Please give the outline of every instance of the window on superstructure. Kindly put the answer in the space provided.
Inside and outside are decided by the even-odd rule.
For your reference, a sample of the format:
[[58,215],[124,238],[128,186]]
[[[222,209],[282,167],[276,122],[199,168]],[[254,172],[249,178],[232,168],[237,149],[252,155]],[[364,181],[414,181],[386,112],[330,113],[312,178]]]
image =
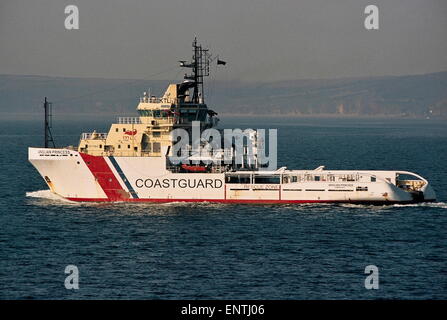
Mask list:
[[123,132],[127,131],[125,130],[127,129],[123,128]]
[[139,110],[140,116],[146,116],[144,117],[151,116],[150,110]]
[[370,178],[371,182],[376,182],[376,177],[375,176],[371,176],[371,180]]
[[205,121],[207,115],[207,111],[204,109],[200,110],[199,113],[198,120],[203,121]]
[[197,110],[193,110],[192,109],[188,110],[188,119],[190,122],[196,120],[196,118]]
[[154,142],[153,145],[153,152],[156,153],[162,152],[161,151],[161,144],[158,142]]
[[130,149],[130,147],[132,146],[128,145],[128,149]]
[[149,138],[150,137],[146,134],[144,134],[142,138],[141,147],[142,151],[145,152],[151,152],[151,144]]
[[161,135],[161,133],[159,132],[154,132],[152,133],[153,137],[160,137]]
[[120,131],[118,130],[120,129],[116,128],[116,132]]
[[292,182],[297,182],[297,176],[292,176]]
[[250,182],[250,176],[248,175],[230,175],[232,176],[227,176],[227,183],[232,183],[245,184],[249,184]]
[[257,184],[278,184],[280,183],[280,179],[279,175],[275,176],[271,175],[273,176],[255,176],[254,183]]
[[121,149],[121,145],[118,145],[118,149]]
[[153,110],[153,116],[156,118],[160,118],[161,116],[161,111],[159,110]]

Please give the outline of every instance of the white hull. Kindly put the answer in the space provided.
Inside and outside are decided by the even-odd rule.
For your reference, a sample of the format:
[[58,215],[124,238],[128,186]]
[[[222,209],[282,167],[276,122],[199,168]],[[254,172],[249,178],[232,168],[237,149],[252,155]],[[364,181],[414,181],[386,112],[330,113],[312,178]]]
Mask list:
[[[369,171],[285,170],[277,174],[281,177],[280,183],[256,183],[252,180],[246,183],[230,181],[229,176],[245,175],[252,176],[261,174],[262,172],[202,173],[173,173],[166,169],[166,157],[111,157],[93,156],[67,149],[29,148],[29,160],[44,178],[52,192],[72,201],[84,201],[113,202],[117,201],[136,202],[208,201],[213,202],[280,203],[311,203],[316,202],[339,203],[405,203],[435,200],[435,194],[425,179],[412,173],[395,171]],[[421,179],[421,190],[417,196],[397,186],[395,176],[400,173],[415,175]],[[320,181],[293,181],[294,177],[312,176],[319,176]],[[341,177],[348,176],[348,180],[340,181]],[[373,176],[375,181],[371,181]]]

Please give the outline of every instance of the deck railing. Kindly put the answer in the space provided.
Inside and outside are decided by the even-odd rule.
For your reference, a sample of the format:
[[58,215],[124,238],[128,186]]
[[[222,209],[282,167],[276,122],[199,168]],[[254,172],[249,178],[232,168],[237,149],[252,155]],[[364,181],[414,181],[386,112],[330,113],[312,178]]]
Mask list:
[[118,123],[121,124],[140,124],[142,123],[139,117],[118,117]]

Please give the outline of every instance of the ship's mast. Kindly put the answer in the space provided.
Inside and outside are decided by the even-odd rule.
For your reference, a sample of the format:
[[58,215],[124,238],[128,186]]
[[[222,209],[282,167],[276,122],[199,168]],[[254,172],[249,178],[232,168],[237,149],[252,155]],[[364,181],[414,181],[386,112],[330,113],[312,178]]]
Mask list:
[[209,70],[210,58],[209,49],[204,49],[201,45],[197,43],[197,38],[195,38],[192,44],[193,49],[193,53],[192,62],[188,64],[184,61],[180,61],[182,67],[192,68],[192,75],[185,74],[185,80],[191,80],[195,82],[192,87],[193,93],[191,102],[197,104],[204,103],[204,77],[209,76]]
[[44,122],[44,142],[45,148],[48,148],[51,141],[53,148],[55,148],[55,144],[51,133],[52,119],[52,113],[51,111],[52,107],[52,103],[51,103],[47,101],[47,97],[45,97],[44,104],[45,117]]

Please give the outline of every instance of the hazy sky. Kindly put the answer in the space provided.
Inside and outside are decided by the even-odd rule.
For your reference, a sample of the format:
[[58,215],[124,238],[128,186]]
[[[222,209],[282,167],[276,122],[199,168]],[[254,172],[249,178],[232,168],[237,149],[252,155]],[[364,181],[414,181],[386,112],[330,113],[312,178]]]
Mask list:
[[[124,0],[0,0],[0,73],[115,78],[171,79],[179,75],[179,69],[156,76],[151,75],[176,66],[177,60],[191,57],[191,43],[195,35],[228,63],[225,69],[219,68],[218,79],[261,80],[272,80],[428,73],[447,70],[447,0],[441,0]],[[370,4],[378,5],[380,12],[380,29],[368,31],[364,27],[364,8]],[[78,5],[81,24],[79,30],[65,30],[65,6],[70,4]]]

